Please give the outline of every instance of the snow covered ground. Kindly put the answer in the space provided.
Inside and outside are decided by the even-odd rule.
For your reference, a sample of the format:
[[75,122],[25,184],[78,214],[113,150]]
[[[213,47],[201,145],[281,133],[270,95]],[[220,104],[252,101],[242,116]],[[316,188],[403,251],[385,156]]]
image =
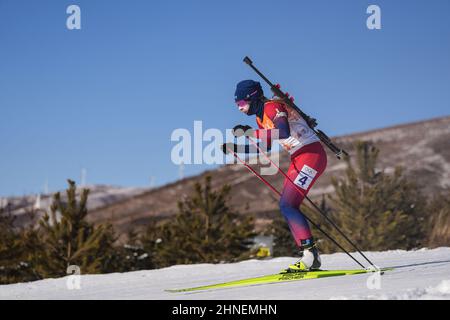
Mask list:
[[[394,267],[395,270],[387,272],[382,276],[379,289],[369,289],[367,283],[376,288],[377,284],[375,277],[368,281],[370,275],[366,274],[261,285],[188,293],[168,293],[163,290],[197,286],[275,273],[295,260],[295,258],[279,258],[261,261],[253,260],[230,264],[211,264],[181,265],[155,270],[99,275],[82,275],[80,279],[80,290],[67,288],[68,277],[57,279],[48,279],[34,282],[0,286],[0,299],[204,299],[408,299],[450,299],[450,248],[445,247],[434,249],[422,249],[414,251],[397,250],[382,252],[369,252],[365,255],[380,267]],[[344,254],[322,255],[323,269],[352,269],[358,266]]]

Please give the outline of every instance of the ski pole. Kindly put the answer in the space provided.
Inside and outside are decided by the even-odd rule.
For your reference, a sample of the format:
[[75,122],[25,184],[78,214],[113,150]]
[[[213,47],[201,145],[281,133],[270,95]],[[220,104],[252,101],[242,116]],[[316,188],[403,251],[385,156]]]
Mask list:
[[[303,195],[313,207],[338,231],[344,238],[348,243],[352,245],[355,250],[371,265],[376,268],[377,268],[362,252],[340,229],[314,202],[306,195]],[[286,179],[292,183],[292,184],[301,195],[302,193],[299,188],[285,172],[277,165],[272,160],[253,139],[247,136],[247,137],[251,142],[259,151],[261,153],[277,168],[279,172],[283,174]]]
[[270,188],[274,193],[278,194],[278,196],[282,196],[281,195],[278,190],[273,187],[268,181],[261,176],[251,167],[237,155],[238,154],[228,148],[227,148],[234,156],[236,158],[248,169],[260,180]]
[[[265,184],[275,193],[280,197],[281,197],[281,193],[276,189],[265,179],[260,175],[251,167],[237,155],[237,153],[227,147],[227,150],[231,153],[232,153],[235,158],[240,162],[248,169],[259,179]],[[323,234],[338,247],[344,252],[360,266],[365,269],[367,268],[363,265],[355,258],[344,248],[333,238],[326,232],[321,228],[306,215],[303,213],[304,216],[308,221],[310,223]]]

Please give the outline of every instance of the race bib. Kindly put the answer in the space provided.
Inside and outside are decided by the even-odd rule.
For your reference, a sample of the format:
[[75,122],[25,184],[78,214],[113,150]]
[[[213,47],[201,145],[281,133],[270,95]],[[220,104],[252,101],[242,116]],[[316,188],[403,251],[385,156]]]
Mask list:
[[294,181],[295,184],[301,188],[305,190],[307,190],[317,173],[317,171],[310,167],[306,165],[304,165],[302,169],[300,171],[297,177]]

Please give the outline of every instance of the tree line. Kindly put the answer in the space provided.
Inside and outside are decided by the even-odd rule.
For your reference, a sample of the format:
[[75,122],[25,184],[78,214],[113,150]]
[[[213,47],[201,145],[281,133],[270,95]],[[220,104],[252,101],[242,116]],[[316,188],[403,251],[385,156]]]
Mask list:
[[[68,180],[68,188],[64,198],[59,192],[54,194],[51,207],[40,220],[38,224],[20,228],[14,227],[14,217],[4,208],[0,208],[0,284],[30,281],[67,275],[67,268],[72,265],[78,266],[83,274],[119,272],[159,268],[177,264],[233,262],[256,257],[256,249],[253,240],[256,235],[254,218],[240,214],[229,206],[230,187],[226,185],[217,190],[211,189],[211,177],[207,176],[203,182],[195,183],[193,195],[178,202],[178,214],[166,220],[150,222],[142,232],[129,232],[126,244],[118,243],[118,235],[111,224],[106,223],[95,225],[87,221],[89,189],[84,189],[77,198],[75,181]],[[356,156],[353,162],[346,158],[347,168],[344,177],[331,180],[336,193],[322,198],[320,207],[340,228],[364,250],[411,249],[427,246],[450,245],[450,191],[446,190],[430,199],[425,198],[417,184],[406,177],[402,168],[398,167],[391,175],[377,167],[379,150],[370,142],[359,142],[355,145]],[[273,220],[263,233],[274,238],[273,256],[295,256],[298,250],[295,246],[287,226],[279,212],[279,218]],[[314,229],[320,251],[326,253],[337,252],[338,248]],[[319,226],[341,243],[345,243],[339,234],[322,219]],[[311,209],[302,206],[302,210],[309,216],[318,217]]]

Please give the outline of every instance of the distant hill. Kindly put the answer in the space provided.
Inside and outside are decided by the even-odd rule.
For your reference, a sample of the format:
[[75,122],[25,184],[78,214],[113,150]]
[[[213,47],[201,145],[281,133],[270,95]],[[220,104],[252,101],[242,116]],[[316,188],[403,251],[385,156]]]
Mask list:
[[[211,174],[213,187],[219,187],[226,183],[232,187],[231,198],[233,207],[243,214],[255,216],[260,227],[279,214],[278,201],[269,189],[242,165],[226,165],[219,168],[154,189],[136,188],[125,188],[106,186],[90,186],[91,192],[89,203],[90,212],[89,219],[94,222],[108,221],[114,224],[119,232],[124,232],[133,227],[145,225],[152,218],[164,218],[177,213],[177,201],[190,194],[194,183],[203,179],[206,174]],[[408,176],[412,179],[416,180],[426,194],[430,195],[450,185],[450,116],[430,120],[406,124],[338,137],[332,138],[336,143],[354,155],[352,144],[359,139],[373,141],[380,150],[379,166],[389,172],[399,165],[404,167]],[[310,192],[311,199],[319,200],[321,195],[332,193],[331,176],[342,176],[346,167],[345,163],[336,159],[329,151],[327,170]],[[26,223],[26,210],[36,205],[36,196],[9,198],[5,200],[11,204],[12,212],[19,217],[18,224]],[[281,191],[283,177],[278,174],[273,176],[265,176],[271,183]],[[47,208],[51,199],[50,195],[42,195],[40,203],[41,210]],[[280,158],[281,167],[286,170],[289,164],[288,154],[282,152]]]
[[[35,212],[38,218],[43,215],[44,211],[48,210],[52,202],[53,194],[49,193],[50,194],[45,194],[21,196],[0,198],[0,206],[5,208],[15,216],[15,225],[20,226],[25,225],[30,222],[30,212]],[[130,198],[151,189],[149,188],[129,188],[105,185],[91,185],[83,187],[89,189],[90,191],[88,203],[88,209],[92,211],[100,207],[104,207],[124,199]],[[64,190],[60,193],[64,200],[65,194]],[[80,192],[80,187],[76,192]]]
[[[202,180],[206,174],[211,174],[213,187],[228,184],[232,187],[232,205],[243,214],[250,214],[255,216],[259,225],[265,224],[278,214],[278,202],[269,189],[255,177],[243,165],[225,165],[216,170],[207,171],[199,175],[175,182],[93,210],[90,215],[92,221],[98,222],[108,220],[115,224],[118,230],[125,231],[131,226],[138,226],[144,224],[152,217],[164,218],[174,214],[177,210],[177,201],[183,197],[189,195],[195,182]],[[450,116],[419,122],[406,124],[333,138],[337,144],[349,151],[351,156],[354,152],[352,145],[357,140],[372,140],[380,150],[379,163],[381,168],[391,172],[398,165],[405,167],[407,175],[416,180],[423,189],[426,194],[430,195],[446,186],[450,186]],[[334,191],[331,182],[331,176],[341,176],[346,168],[345,163],[339,160],[332,154],[328,152],[328,166],[325,173],[310,192],[310,196],[314,199]],[[280,190],[283,183],[283,177],[278,174],[266,178]],[[289,162],[287,154],[283,152],[280,160],[282,169],[287,169]]]

